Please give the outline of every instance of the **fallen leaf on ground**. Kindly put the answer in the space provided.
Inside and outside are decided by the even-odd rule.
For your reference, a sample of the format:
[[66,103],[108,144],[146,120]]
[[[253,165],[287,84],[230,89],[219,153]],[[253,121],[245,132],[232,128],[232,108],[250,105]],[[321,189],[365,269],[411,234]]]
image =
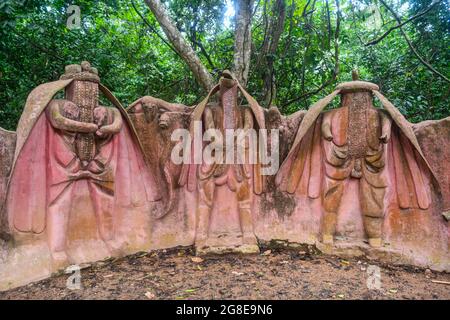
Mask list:
[[343,299],[345,298],[345,295],[343,294],[338,294],[337,297]]
[[152,292],[148,291],[145,293],[145,296],[149,299],[154,299],[156,297]]
[[232,274],[239,276],[245,274],[241,272],[232,271]]
[[198,257],[193,257],[192,256],[191,261],[195,263],[200,263],[204,261],[202,258]]
[[396,289],[389,289],[389,293],[390,293],[394,294],[398,292],[398,290]]
[[266,250],[266,251],[261,254],[264,255],[266,256],[271,254],[271,250]]

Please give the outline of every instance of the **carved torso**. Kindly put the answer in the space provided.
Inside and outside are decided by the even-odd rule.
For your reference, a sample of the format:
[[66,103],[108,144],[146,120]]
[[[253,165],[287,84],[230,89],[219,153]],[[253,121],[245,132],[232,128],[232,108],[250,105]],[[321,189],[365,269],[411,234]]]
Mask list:
[[[367,151],[367,118],[368,104],[366,100],[367,95],[364,93],[357,93],[353,95],[353,99],[348,95],[344,95],[344,99],[349,99],[348,108],[348,120],[347,127],[348,152],[351,157],[359,158],[365,155]],[[343,101],[343,103],[345,106],[347,101]]]
[[364,91],[346,93],[342,95],[342,107],[338,109],[328,112],[324,117],[324,125],[328,122],[333,139],[328,147],[329,142],[325,143],[326,153],[330,163],[336,168],[341,168],[356,179],[361,177],[364,164],[369,168],[377,171],[384,167],[384,161],[382,161],[383,145],[380,141],[382,128],[380,111],[373,107],[371,93]]
[[[66,90],[66,99],[73,102],[78,106],[79,112],[79,118],[77,120],[86,123],[94,123],[94,110],[98,105],[98,84],[93,82],[75,80],[70,84]],[[76,153],[80,160],[84,162],[92,161],[96,153],[96,148],[95,133],[77,133],[75,140],[75,147]]]
[[224,134],[226,129],[237,129],[239,123],[240,113],[237,109],[237,86],[234,86],[230,88],[225,87],[221,88],[222,118],[222,131]]
[[[66,87],[64,100],[52,100],[47,108],[46,115],[55,130],[55,134],[51,135],[52,143],[52,153],[55,157],[49,160],[57,170],[58,174],[52,176],[51,183],[54,187],[56,197],[60,192],[57,187],[62,182],[84,179],[92,179],[105,188],[112,190],[114,178],[112,173],[115,165],[110,161],[116,151],[112,142],[115,135],[121,130],[122,122],[120,113],[117,109],[100,106],[98,102],[99,87],[97,81],[75,79]],[[80,73],[86,78],[86,73]]]
[[[248,107],[240,107],[237,105],[238,97],[238,89],[236,84],[232,85],[226,84],[221,86],[220,91],[220,103],[215,107],[208,106],[206,112],[212,115],[204,118],[206,129],[214,128],[219,129],[222,135],[224,146],[224,162],[226,157],[227,147],[225,142],[226,136],[226,130],[248,129],[253,127],[253,117]],[[249,177],[249,172],[250,168],[244,164],[231,164],[221,163],[223,164],[203,165],[200,172],[202,179],[211,176],[217,178],[216,184],[221,184],[225,183],[230,179],[239,181]],[[235,163],[238,151],[239,153],[237,139],[235,139],[234,149]]]

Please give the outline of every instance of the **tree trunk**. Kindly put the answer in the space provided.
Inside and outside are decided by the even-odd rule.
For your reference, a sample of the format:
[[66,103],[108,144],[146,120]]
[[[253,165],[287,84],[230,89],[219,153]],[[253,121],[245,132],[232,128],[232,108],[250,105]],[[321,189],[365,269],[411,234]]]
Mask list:
[[234,4],[236,13],[235,20],[235,35],[234,58],[233,72],[235,76],[241,84],[242,86],[246,86],[248,79],[251,51],[251,24],[252,14],[253,0],[235,0]]
[[339,0],[335,0],[336,6],[336,20],[335,41],[335,66],[333,74],[333,81],[336,79],[340,72],[339,61],[339,41],[340,29],[341,13]]
[[276,98],[276,91],[274,69],[274,63],[279,41],[284,28],[286,13],[286,6],[284,0],[275,0],[272,10],[272,13],[269,26],[266,32],[264,42],[260,53],[260,57],[259,61],[264,60],[266,65],[262,65],[262,77],[264,85],[263,90],[264,103],[268,108]]
[[153,13],[170,42],[183,60],[185,61],[201,86],[208,92],[214,85],[214,80],[193,49],[187,41],[183,37],[168,14],[166,9],[160,0],[145,0],[145,2]]

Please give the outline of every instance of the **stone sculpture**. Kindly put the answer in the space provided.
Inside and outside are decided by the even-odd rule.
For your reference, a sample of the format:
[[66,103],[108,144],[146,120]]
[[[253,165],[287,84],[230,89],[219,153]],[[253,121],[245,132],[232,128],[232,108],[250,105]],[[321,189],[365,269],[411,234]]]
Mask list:
[[[8,214],[9,228],[13,236],[21,237],[25,234],[46,234],[54,262],[58,264],[66,264],[68,259],[66,251],[67,235],[71,226],[70,217],[74,204],[74,194],[80,189],[89,195],[92,204],[99,236],[113,253],[121,247],[123,239],[119,239],[119,217],[126,208],[144,206],[149,202],[157,200],[159,195],[154,179],[146,167],[137,137],[127,115],[118,101],[100,82],[96,69],[91,67],[87,61],[77,65],[69,65],[59,81],[44,84],[33,90],[29,96],[17,130],[17,141],[7,194],[6,207]],[[103,92],[115,107],[99,106],[99,92]],[[62,89],[66,90],[64,99],[54,99],[55,94]],[[88,203],[78,205],[78,210],[89,210]],[[75,227],[81,229],[85,227],[81,224]]]
[[[227,70],[223,72],[219,82],[198,105],[191,107],[147,96],[138,99],[125,110],[111,92],[101,84],[97,70],[86,61],[79,65],[69,65],[60,80],[40,85],[30,93],[16,132],[0,130],[0,291],[47,277],[70,264],[80,264],[137,252],[181,246],[195,246],[198,255],[230,252],[257,253],[261,244],[298,248],[308,244],[323,252],[343,256],[365,256],[389,263],[399,263],[450,271],[449,238],[450,186],[449,182],[450,118],[411,125],[380,92],[376,84],[357,80],[339,84],[335,91],[310,107],[288,116],[282,115],[275,106],[263,109]],[[267,165],[260,160],[261,146],[271,150],[279,149],[281,167],[277,172],[264,176]],[[179,129],[191,137],[182,153],[187,162],[173,162],[173,153],[180,144],[173,136]],[[215,155],[218,150],[241,155],[241,160],[209,162],[203,157],[209,150]],[[253,145],[247,133],[277,129],[280,137],[267,136]],[[324,109],[338,95],[341,99],[340,108],[328,110]],[[211,138],[217,148],[212,148],[205,137],[210,130],[220,134]],[[232,136],[230,146],[226,132],[231,130],[240,130],[243,136]],[[108,107],[99,104],[100,93],[113,105]],[[374,106],[373,97],[381,101],[382,109]],[[63,90],[65,98],[57,100],[56,95]],[[258,153],[256,159],[251,158],[255,146]],[[200,162],[196,160],[196,151],[201,154]],[[195,139],[199,132],[200,143]]]
[[[164,204],[164,208],[155,212],[155,218],[162,218],[173,210],[177,201],[180,201],[175,192],[178,185],[178,179],[181,172],[181,167],[173,163],[170,159],[171,152],[175,145],[171,140],[171,135],[175,130],[188,127],[190,115],[192,108],[181,104],[173,104],[160,99],[149,96],[145,96],[132,103],[127,108],[127,112],[132,120],[139,129],[137,133],[142,143],[144,151],[153,169],[156,178],[159,184]],[[153,137],[153,139],[148,139],[148,137]]]
[[14,154],[16,140],[16,136],[15,132],[4,130],[0,128],[0,238],[8,238],[8,224],[6,211],[4,205],[6,195],[6,191],[9,179],[10,172]]
[[[181,186],[185,186],[192,191],[198,189],[197,220],[195,246],[199,252],[207,248],[213,252],[215,247],[230,247],[237,246],[241,251],[252,252],[258,252],[257,241],[254,234],[251,209],[252,193],[260,194],[263,190],[263,178],[260,173],[261,163],[250,164],[245,161],[241,164],[215,163],[210,164],[204,163],[200,165],[184,164],[179,181]],[[230,72],[224,71],[218,85],[212,89],[208,96],[192,111],[190,131],[192,138],[194,134],[194,123],[199,120],[203,125],[204,130],[215,129],[220,130],[222,139],[226,136],[226,130],[234,130],[242,129],[244,134],[250,129],[258,128],[265,129],[264,116],[262,109],[257,103],[240,85]],[[210,237],[211,219],[211,214],[215,214],[219,224],[231,223],[230,216],[238,216],[240,229],[236,234],[232,235],[226,230],[214,237]],[[239,89],[249,102],[249,106],[238,106],[238,93]],[[214,105],[207,105],[210,96],[219,91],[219,103]],[[219,141],[223,146],[224,154],[226,154],[228,145],[225,145],[225,141]],[[237,142],[232,147],[237,152]],[[248,155],[243,156],[248,160]],[[245,152],[248,153],[248,147]]]
[[[396,108],[380,93],[377,85],[359,80],[338,85],[334,92],[311,107],[300,126],[294,143],[289,154],[278,173],[277,181],[281,188],[291,193],[298,192],[313,198],[322,197],[324,214],[322,226],[322,239],[324,243],[332,243],[336,227],[337,213],[340,207],[343,194],[348,180],[353,179],[358,180],[360,211],[363,216],[364,228],[371,246],[378,247],[382,245],[382,229],[385,210],[386,188],[389,182],[396,196],[388,199],[388,206],[395,205],[402,209],[429,209],[430,197],[424,174],[436,181],[431,168],[424,156],[411,127]],[[339,93],[341,97],[341,107],[321,114],[321,112]],[[375,109],[372,102],[372,93],[379,98],[385,109]]]

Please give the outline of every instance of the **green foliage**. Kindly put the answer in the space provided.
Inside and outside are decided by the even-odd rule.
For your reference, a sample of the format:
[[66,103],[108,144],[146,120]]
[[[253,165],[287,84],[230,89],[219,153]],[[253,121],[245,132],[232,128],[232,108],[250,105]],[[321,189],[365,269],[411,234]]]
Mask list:
[[[164,35],[157,22],[142,0],[125,0],[94,1],[86,0],[0,0],[0,126],[14,131],[28,93],[39,84],[58,79],[66,64],[88,60],[99,69],[102,82],[110,88],[126,106],[143,95],[152,95],[170,101],[193,104],[199,101],[205,93],[195,81],[191,72],[175,52],[162,39]],[[277,98],[275,102],[285,114],[308,106],[332,90],[338,82],[350,80],[352,69],[358,68],[362,79],[378,83],[383,93],[413,122],[450,116],[449,97],[449,84],[426,69],[412,52],[399,30],[394,30],[378,44],[369,47],[364,44],[378,37],[396,23],[390,13],[376,0],[340,0],[341,18],[338,46],[340,71],[335,80],[332,76],[335,65],[336,4],[334,0],[324,1],[286,0],[286,23],[276,53],[273,57]],[[226,3],[220,0],[166,0],[166,4],[177,26],[192,45],[207,68],[216,76],[224,69],[231,68],[233,59],[233,25],[224,25]],[[403,28],[420,54],[436,69],[448,77],[450,73],[449,44],[450,13],[448,0],[444,0],[426,15],[407,24]],[[262,99],[261,66],[254,68],[265,35],[264,4],[269,1],[255,1],[255,12],[252,24],[253,44],[249,90],[257,99]],[[405,20],[428,7],[432,0],[387,0],[388,4]],[[69,30],[66,26],[67,7],[72,4],[80,5],[82,24],[80,29]],[[373,18],[373,7],[379,8],[382,20],[379,26]],[[142,20],[135,8],[146,18],[147,24]],[[329,84],[315,93],[324,83]]]

